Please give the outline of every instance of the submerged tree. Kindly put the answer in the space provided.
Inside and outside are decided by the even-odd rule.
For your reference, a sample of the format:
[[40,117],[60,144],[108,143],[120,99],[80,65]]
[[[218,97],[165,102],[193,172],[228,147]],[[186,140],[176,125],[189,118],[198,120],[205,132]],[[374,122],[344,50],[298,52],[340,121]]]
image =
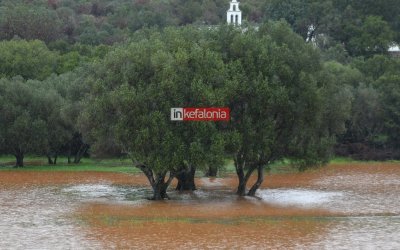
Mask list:
[[194,169],[223,158],[223,139],[216,128],[216,124],[208,122],[203,123],[195,122],[187,123],[170,121],[171,108],[178,107],[197,107],[218,105],[221,101],[215,91],[224,83],[224,66],[219,55],[188,39],[196,37],[196,28],[186,28],[181,30],[169,29],[163,33],[150,31],[137,41],[116,49],[108,55],[104,61],[95,67],[94,74],[88,77],[87,82],[92,86],[92,94],[85,113],[81,118],[82,125],[95,143],[102,139],[113,136],[120,146],[131,158],[135,167],[139,168],[146,176],[153,189],[153,195],[152,199],[157,200],[168,198],[167,189],[174,177],[185,171],[193,173]]
[[[327,160],[337,132],[341,129],[346,116],[349,96],[344,88],[339,89],[332,86],[333,80],[326,75],[320,61],[318,51],[292,32],[286,23],[279,22],[266,24],[256,31],[250,28],[243,30],[224,26],[213,30],[192,28],[176,29],[170,28],[161,33],[150,30],[144,31],[133,38],[132,43],[117,48],[91,70],[85,81],[91,86],[91,96],[86,105],[86,111],[80,119],[82,126],[95,144],[112,137],[132,159],[134,163],[146,176],[153,189],[153,200],[168,198],[167,189],[174,177],[178,178],[178,190],[195,189],[194,176],[196,169],[222,165],[225,148],[232,154],[239,180],[238,195],[245,195],[247,182],[256,170],[259,177],[247,194],[255,195],[263,180],[264,168],[274,162],[288,157],[304,168]],[[229,123],[183,123],[170,121],[170,110],[174,107],[201,107],[206,106],[230,106],[232,119]],[[335,101],[336,109],[330,109],[330,98]]]
[[[304,42],[298,35],[294,34],[284,22],[276,22],[260,27],[259,31],[253,30],[244,31],[228,29],[220,33],[225,37],[219,40],[226,45],[219,48],[225,48],[226,61],[229,65],[229,74],[230,78],[225,87],[225,92],[232,114],[232,120],[229,126],[230,135],[229,150],[232,153],[239,182],[237,194],[253,196],[264,180],[264,168],[274,162],[287,158],[291,159],[302,168],[313,165],[322,163],[327,160],[335,135],[343,126],[349,102],[344,101],[348,96],[339,91],[338,95],[329,88],[325,89],[328,84],[321,81],[318,74],[322,69],[320,63],[318,51]],[[334,124],[325,123],[326,118],[335,114],[329,110],[327,99],[337,96],[336,109],[343,111],[343,117],[338,115],[333,117],[337,119]],[[246,187],[250,178],[256,170],[258,175],[257,179],[248,192]]]

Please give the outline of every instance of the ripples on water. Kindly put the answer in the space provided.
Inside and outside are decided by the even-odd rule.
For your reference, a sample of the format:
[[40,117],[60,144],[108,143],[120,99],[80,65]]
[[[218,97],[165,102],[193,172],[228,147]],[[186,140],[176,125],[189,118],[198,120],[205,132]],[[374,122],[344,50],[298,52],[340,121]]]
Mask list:
[[[342,175],[326,177],[315,182],[312,189],[267,189],[259,190],[258,195],[263,203],[285,207],[314,208],[326,209],[335,212],[344,213],[349,216],[329,218],[333,221],[327,231],[320,235],[311,235],[306,244],[298,243],[295,248],[306,249],[400,249],[400,240],[399,236],[400,228],[400,181],[396,175],[366,174]],[[0,190],[0,249],[99,249],[104,248],[103,243],[93,236],[88,234],[77,221],[71,218],[71,214],[83,204],[94,202],[135,205],[148,204],[144,197],[150,197],[150,190],[146,188],[140,188],[103,184],[85,184],[62,186],[7,188]],[[237,198],[229,187],[225,187],[218,179],[203,179],[204,188],[191,193],[179,194],[171,191],[171,196],[177,203],[208,202],[211,209],[213,204],[222,203],[226,206],[238,207]],[[238,242],[247,242],[246,245],[235,245],[239,248],[244,246],[258,248],[259,244],[245,241],[238,236]],[[228,243],[223,243],[224,235],[221,235],[220,242],[212,247],[224,247]],[[206,245],[208,240],[198,239]],[[193,245],[185,245],[195,247],[197,243]]]
[[340,190],[346,194],[339,199],[330,201],[327,205],[331,210],[343,212],[350,214],[360,215],[361,214],[391,214],[400,215],[400,180],[398,175],[387,175],[378,173],[376,174],[361,174],[339,175],[323,178],[315,183],[320,189]]
[[27,188],[12,190],[0,190],[0,249],[92,249],[101,248],[101,243],[90,239],[80,231],[78,226],[68,216],[76,207],[79,204],[76,199],[67,199],[58,192],[56,188],[47,187],[43,188],[31,187]]
[[275,204],[283,206],[295,206],[307,208],[314,208],[318,206],[324,207],[322,205],[341,198],[344,196],[344,192],[330,192],[314,190],[298,189],[265,189],[259,191],[257,195],[261,197],[264,202],[268,203]]
[[321,241],[310,244],[307,248],[314,249],[385,249],[396,250],[400,249],[400,241],[399,237],[400,231],[400,216],[361,216],[359,217],[349,217],[344,219],[340,219],[338,224],[332,227],[327,234]]

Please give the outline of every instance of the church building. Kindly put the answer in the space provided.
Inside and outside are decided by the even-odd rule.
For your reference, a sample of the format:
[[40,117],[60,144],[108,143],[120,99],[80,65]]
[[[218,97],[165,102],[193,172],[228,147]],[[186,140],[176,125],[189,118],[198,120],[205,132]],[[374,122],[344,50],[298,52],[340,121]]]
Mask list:
[[239,5],[240,3],[236,0],[232,0],[230,3],[230,7],[228,11],[227,12],[227,23],[230,24],[237,25],[241,25],[242,21],[242,13],[240,9],[239,10]]

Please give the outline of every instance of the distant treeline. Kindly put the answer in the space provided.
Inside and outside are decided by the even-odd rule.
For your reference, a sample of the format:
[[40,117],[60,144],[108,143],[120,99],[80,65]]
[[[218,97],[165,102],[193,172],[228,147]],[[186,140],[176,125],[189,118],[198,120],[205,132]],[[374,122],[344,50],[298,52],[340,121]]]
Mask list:
[[[0,3],[0,153],[15,155],[21,166],[23,154],[33,153],[48,156],[51,163],[58,154],[71,155],[71,161],[78,161],[83,154],[115,156],[130,152],[115,133],[122,133],[121,128],[110,124],[110,131],[88,132],[90,127],[88,108],[94,105],[88,101],[110,88],[114,84],[153,81],[154,71],[141,71],[132,65],[140,67],[142,63],[154,70],[158,67],[168,67],[161,62],[170,60],[171,55],[166,55],[158,64],[145,64],[146,54],[141,54],[143,48],[137,45],[152,39],[163,43],[164,49],[178,54],[183,62],[188,63],[185,51],[197,46],[206,52],[211,51],[234,71],[235,67],[253,78],[234,79],[245,86],[259,77],[265,77],[269,82],[280,81],[297,83],[303,75],[304,67],[315,71],[316,82],[327,85],[322,89],[329,92],[320,95],[328,99],[326,108],[331,112],[339,112],[342,126],[319,136],[334,135],[325,143],[338,154],[363,159],[400,159],[400,60],[390,56],[386,50],[395,42],[400,41],[400,6],[396,0],[381,1],[343,0],[268,0],[241,0],[241,8],[248,23],[243,25],[251,31],[254,24],[263,27],[270,25],[270,29],[264,28],[261,38],[252,31],[242,37],[232,31],[221,34],[208,26],[223,24],[229,1],[223,0],[184,1],[180,0],[153,1],[147,0],[79,0],[2,1]],[[185,72],[187,86],[198,84],[200,80],[189,77],[199,68],[194,67]],[[275,43],[280,48],[273,58],[267,49],[270,43]],[[266,42],[265,48],[245,39],[259,39]],[[113,78],[100,74],[106,64]],[[311,47],[315,64],[305,58]],[[201,68],[198,74],[208,74],[207,70]],[[282,20],[286,21],[265,23],[269,20]],[[213,97],[212,90],[204,98]],[[333,124],[337,121],[327,119],[327,123]],[[160,44],[153,44],[156,51]],[[222,25],[222,30],[231,30]],[[291,28],[297,35],[288,32]],[[192,62],[202,59],[195,57]],[[102,140],[92,140],[95,136]],[[264,51],[261,58],[256,57]],[[112,116],[103,120],[116,118]],[[216,79],[206,79],[211,82]]]
[[[0,4],[0,39],[10,39],[17,37],[24,39],[38,39],[49,43],[60,39],[73,43],[77,42],[90,45],[109,44],[126,40],[131,33],[144,27],[156,27],[178,26],[190,24],[201,25],[215,25],[224,23],[226,19],[225,15],[229,5],[229,0],[165,0],[161,1],[147,0],[82,0],[78,1],[70,0],[2,0]],[[317,39],[321,47],[325,48],[343,46],[351,56],[385,52],[388,42],[400,41],[400,6],[397,0],[376,1],[372,0],[242,0],[240,7],[243,12],[244,19],[251,23],[262,23],[268,20],[277,20],[284,19],[291,25],[293,29],[305,39]]]

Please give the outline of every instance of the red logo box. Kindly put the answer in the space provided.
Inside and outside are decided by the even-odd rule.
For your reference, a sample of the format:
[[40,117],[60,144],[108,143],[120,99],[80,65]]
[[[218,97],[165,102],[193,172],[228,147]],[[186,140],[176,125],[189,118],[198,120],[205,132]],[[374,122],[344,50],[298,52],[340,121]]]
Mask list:
[[221,108],[217,108],[213,107],[209,108],[202,108],[189,107],[185,108],[171,108],[171,121],[229,121],[230,119],[230,109],[225,107]]

